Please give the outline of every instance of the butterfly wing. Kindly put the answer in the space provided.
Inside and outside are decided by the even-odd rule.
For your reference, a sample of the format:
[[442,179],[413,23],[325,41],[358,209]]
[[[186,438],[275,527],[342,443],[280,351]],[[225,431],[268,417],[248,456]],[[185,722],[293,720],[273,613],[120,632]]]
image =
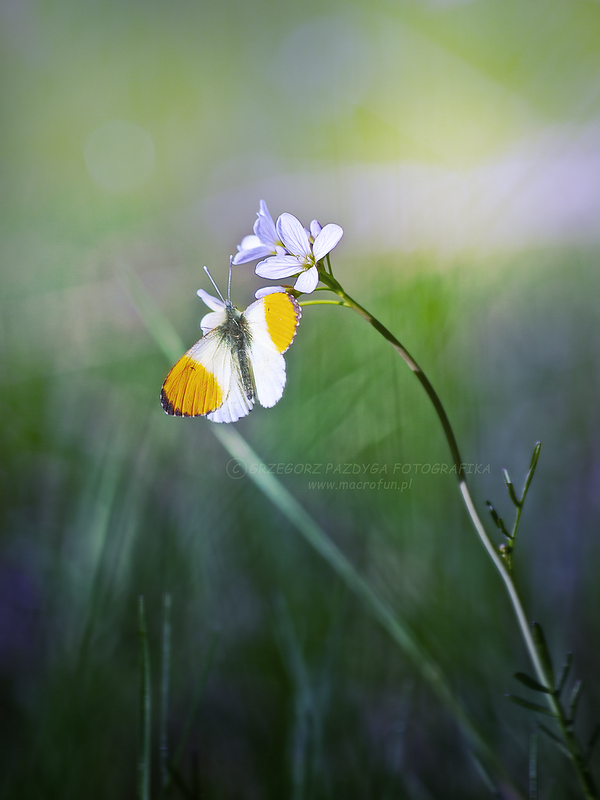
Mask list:
[[178,416],[206,416],[214,422],[232,422],[249,413],[254,401],[246,396],[238,361],[233,354],[228,340],[219,328],[215,328],[198,341],[175,365],[167,376],[161,391],[161,404],[167,414]]
[[249,398],[245,390],[244,384],[237,360],[232,360],[232,378],[229,386],[229,390],[221,406],[212,413],[207,414],[207,418],[214,422],[234,422],[249,413],[254,404],[254,396]]
[[286,380],[286,368],[283,354],[291,345],[301,318],[301,310],[296,300],[290,295],[284,292],[277,292],[265,295],[247,308],[244,315],[249,331],[249,340],[247,350],[257,397],[263,407],[273,407],[282,396]]
[[[206,333],[175,365],[165,380],[161,392],[161,402],[166,414],[178,416],[205,416],[213,422],[234,422],[249,413],[254,403],[254,397],[247,373],[243,377],[238,354],[232,342],[232,327],[230,319],[228,324],[223,323]],[[263,407],[272,407],[281,398],[286,380],[284,353],[293,341],[302,312],[295,299],[285,292],[276,292],[264,296],[249,306],[242,316],[244,321],[242,327],[246,333],[245,352],[256,396]],[[219,320],[224,317],[219,308]]]

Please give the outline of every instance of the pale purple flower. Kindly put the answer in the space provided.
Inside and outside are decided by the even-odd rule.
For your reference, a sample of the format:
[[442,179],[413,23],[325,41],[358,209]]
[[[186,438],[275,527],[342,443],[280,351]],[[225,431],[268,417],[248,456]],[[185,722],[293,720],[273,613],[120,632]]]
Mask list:
[[309,293],[314,291],[319,281],[318,264],[339,242],[343,234],[343,230],[339,225],[331,223],[323,227],[315,220],[311,221],[310,232],[305,229],[297,218],[291,214],[285,213],[279,217],[276,227],[276,235],[283,248],[283,252],[268,257],[258,264],[255,271],[261,277],[276,280],[294,275],[299,275],[294,287],[298,292]]
[[258,216],[253,228],[255,234],[246,236],[238,247],[238,252],[233,259],[233,265],[239,265],[250,261],[284,253],[284,247],[279,239],[276,227],[266,205],[265,201],[260,200]]

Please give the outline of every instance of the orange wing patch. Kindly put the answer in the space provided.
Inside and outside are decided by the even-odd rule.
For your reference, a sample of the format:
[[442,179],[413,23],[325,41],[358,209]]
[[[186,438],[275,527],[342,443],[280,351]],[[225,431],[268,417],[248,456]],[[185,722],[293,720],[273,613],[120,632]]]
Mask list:
[[223,390],[213,374],[206,369],[203,365],[185,354],[175,365],[167,376],[161,391],[161,404],[167,414],[178,416],[198,416],[208,414],[221,406],[223,402]]
[[264,310],[268,333],[278,352],[283,353],[287,350],[293,341],[301,314],[300,306],[292,296],[284,292],[270,293],[264,297]]

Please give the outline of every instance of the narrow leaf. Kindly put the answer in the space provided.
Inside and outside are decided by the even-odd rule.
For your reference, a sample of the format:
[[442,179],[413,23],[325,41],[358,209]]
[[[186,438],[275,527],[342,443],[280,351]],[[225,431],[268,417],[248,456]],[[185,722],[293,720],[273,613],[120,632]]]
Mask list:
[[540,454],[541,448],[541,442],[537,442],[534,448],[531,461],[529,470],[526,477],[525,484],[521,501],[523,503],[531,482],[536,469]]
[[493,520],[496,525],[498,526],[499,519],[498,515],[490,501],[486,501],[486,505],[488,506],[488,509]]
[[172,760],[169,764],[169,772],[171,773],[178,768],[193,723],[197,713],[204,688],[212,663],[216,648],[217,640],[217,634],[213,634],[201,671],[200,677],[195,696],[192,701],[179,743],[175,752]]
[[169,777],[167,764],[169,757],[168,723],[169,715],[171,659],[171,595],[167,591],[163,596],[163,624],[161,646],[162,653],[161,664],[161,696],[159,738],[159,750],[161,786],[166,787],[169,781]]
[[544,725],[542,723],[538,723],[539,729],[543,731],[559,748],[569,759],[571,755],[568,749],[558,736],[557,736],[549,729]]
[[498,515],[491,503],[488,501],[486,501],[487,506],[493,521],[500,531],[509,539],[512,539],[507,531],[502,519]]
[[505,695],[507,698],[516,704],[538,713],[542,713],[550,716],[555,717],[555,714],[548,708],[521,698],[517,696],[507,694],[509,695]]
[[526,686],[531,689],[535,691],[547,693],[551,693],[552,690],[544,686],[534,679],[524,673],[519,672],[515,673],[513,677],[518,680]]
[[583,686],[582,681],[578,680],[574,685],[571,695],[569,704],[568,717],[571,722],[574,722],[575,717],[578,703],[580,698]]
[[550,687],[554,687],[554,673],[552,663],[546,643],[545,637],[540,624],[536,622],[532,622],[532,631],[533,635],[548,684]]
[[510,478],[509,472],[505,468],[503,471],[505,481],[510,499],[517,508],[520,508],[522,504],[522,501],[518,499],[515,491],[514,486]]
[[137,795],[140,800],[150,800],[150,769],[151,735],[151,704],[150,681],[150,666],[144,606],[144,597],[140,595],[138,608],[139,630],[139,658],[140,680],[140,719],[138,769],[138,786]]
[[600,723],[594,729],[590,738],[587,745],[585,757],[584,759],[586,763],[588,763],[592,753],[594,747],[596,743],[600,738]]
[[573,658],[572,653],[567,653],[566,659],[561,671],[559,679],[556,690],[558,696],[560,695],[563,689],[569,673]]

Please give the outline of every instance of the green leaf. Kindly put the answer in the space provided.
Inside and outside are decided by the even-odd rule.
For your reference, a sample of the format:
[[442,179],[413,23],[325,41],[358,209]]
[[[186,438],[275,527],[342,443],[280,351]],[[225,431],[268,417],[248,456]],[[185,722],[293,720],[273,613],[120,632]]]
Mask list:
[[518,499],[515,491],[514,486],[510,478],[509,472],[505,468],[503,471],[505,481],[510,499],[517,508],[520,508],[522,504],[522,501]]
[[500,518],[492,505],[489,501],[485,501],[493,521],[501,532],[509,539],[511,539],[510,535],[507,531],[503,522],[502,518]]
[[548,685],[551,687],[555,687],[554,674],[552,663],[546,643],[545,637],[540,624],[533,621],[532,626],[533,639],[534,638]]
[[526,477],[525,484],[521,501],[523,503],[528,490],[536,468],[539,459],[541,448],[541,442],[537,442],[534,448],[530,465],[529,470]]
[[573,657],[572,653],[567,653],[566,659],[561,671],[556,690],[558,696],[560,696],[565,684],[572,663]]
[[594,729],[590,738],[587,745],[586,752],[584,759],[585,762],[588,763],[592,753],[594,747],[596,743],[600,737],[600,723]]
[[568,749],[559,737],[557,736],[544,725],[542,723],[538,723],[538,728],[544,732],[559,748],[568,758],[572,757]]
[[578,703],[580,698],[583,686],[582,681],[578,680],[574,685],[571,695],[569,705],[568,716],[570,723],[574,722],[575,717]]
[[506,697],[510,700],[516,704],[538,713],[542,713],[553,717],[557,716],[548,708],[540,705],[514,695],[507,694]]
[[531,689],[535,691],[546,693],[552,693],[552,690],[544,686],[534,679],[524,673],[519,672],[515,673],[513,677],[518,680],[526,686]]

